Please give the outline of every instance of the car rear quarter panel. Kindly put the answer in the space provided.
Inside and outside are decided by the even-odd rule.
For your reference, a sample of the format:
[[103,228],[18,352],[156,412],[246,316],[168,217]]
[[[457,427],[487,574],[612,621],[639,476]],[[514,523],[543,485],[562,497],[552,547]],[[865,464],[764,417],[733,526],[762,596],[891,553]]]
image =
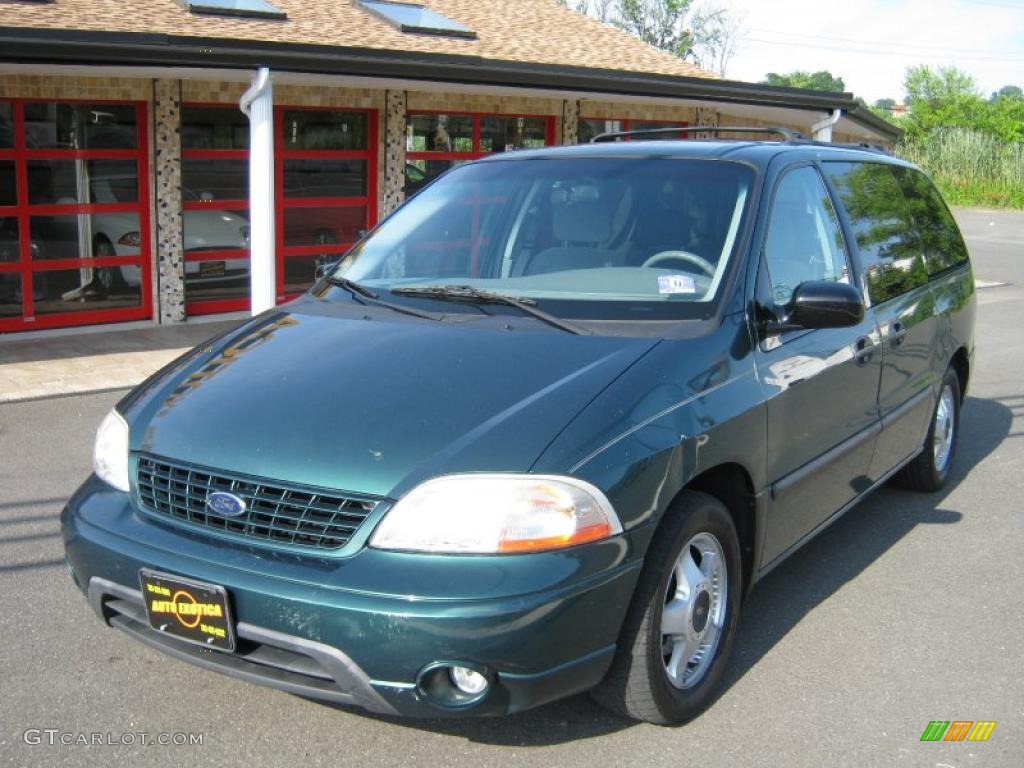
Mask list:
[[966,350],[971,368],[973,368],[975,344],[974,338],[977,307],[975,284],[972,269],[970,263],[939,277],[932,283],[935,311],[939,319],[939,327],[937,333],[937,355],[943,365],[947,365],[961,347]]

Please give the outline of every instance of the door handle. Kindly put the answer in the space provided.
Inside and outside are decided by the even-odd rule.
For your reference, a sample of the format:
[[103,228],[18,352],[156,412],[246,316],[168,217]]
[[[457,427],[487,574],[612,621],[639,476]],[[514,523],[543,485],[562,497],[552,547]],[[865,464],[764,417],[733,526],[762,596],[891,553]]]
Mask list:
[[869,336],[861,336],[856,340],[854,345],[855,349],[854,357],[858,365],[865,365],[872,359],[874,351],[874,343]]
[[889,342],[891,347],[894,348],[901,346],[907,334],[908,330],[904,324],[900,321],[895,321],[891,326],[889,336]]

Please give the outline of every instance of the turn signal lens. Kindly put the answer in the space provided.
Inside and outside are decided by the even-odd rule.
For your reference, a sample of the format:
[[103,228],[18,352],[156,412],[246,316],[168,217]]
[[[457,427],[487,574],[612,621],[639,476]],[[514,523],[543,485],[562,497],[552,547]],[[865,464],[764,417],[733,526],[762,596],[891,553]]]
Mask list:
[[480,474],[447,476],[430,480],[413,489],[388,512],[371,538],[370,545],[379,549],[448,553],[521,553],[554,550],[603,539],[621,532],[621,523],[604,494],[593,485],[571,477],[520,475]]

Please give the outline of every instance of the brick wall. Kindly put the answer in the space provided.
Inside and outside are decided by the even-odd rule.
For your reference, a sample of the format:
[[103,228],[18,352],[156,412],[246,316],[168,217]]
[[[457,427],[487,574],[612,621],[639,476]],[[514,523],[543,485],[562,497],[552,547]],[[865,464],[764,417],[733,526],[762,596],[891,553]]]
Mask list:
[[673,107],[655,104],[641,104],[625,102],[587,100],[582,100],[580,107],[580,117],[592,119],[625,119],[659,121],[678,121],[692,124],[696,123],[696,109],[692,107]]
[[59,98],[149,101],[152,95],[151,81],[147,80],[110,77],[106,78],[82,77],[57,77],[34,75],[8,74],[0,74],[0,95],[15,98],[28,98],[55,99]]

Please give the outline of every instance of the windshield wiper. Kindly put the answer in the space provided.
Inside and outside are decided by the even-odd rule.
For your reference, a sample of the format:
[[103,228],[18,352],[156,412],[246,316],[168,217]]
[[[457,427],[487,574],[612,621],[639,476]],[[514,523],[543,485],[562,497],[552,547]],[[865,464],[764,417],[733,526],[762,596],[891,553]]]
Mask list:
[[480,289],[467,285],[434,285],[417,287],[413,286],[391,288],[391,292],[397,294],[425,296],[438,299],[476,303],[490,303],[503,304],[517,308],[522,312],[561,330],[578,335],[592,335],[591,331],[568,321],[552,315],[537,308],[535,300],[523,297],[515,297],[500,293]]
[[378,293],[367,287],[347,278],[328,275],[323,278],[330,284],[342,288],[347,291],[359,302],[365,304],[384,307],[400,313],[437,321],[444,319],[436,314],[397,304],[380,299]]

